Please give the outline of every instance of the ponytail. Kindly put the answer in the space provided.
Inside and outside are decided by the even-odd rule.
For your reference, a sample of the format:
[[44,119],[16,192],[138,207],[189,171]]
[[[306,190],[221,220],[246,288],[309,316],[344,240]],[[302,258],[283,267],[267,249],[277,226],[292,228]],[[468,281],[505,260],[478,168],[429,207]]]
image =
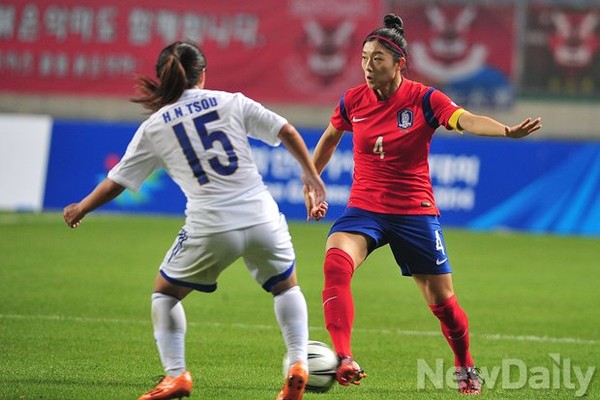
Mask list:
[[206,68],[206,61],[204,56],[200,49],[192,43],[184,42],[174,42],[161,51],[156,64],[156,74],[158,81],[146,76],[136,76],[136,89],[140,95],[130,101],[141,104],[147,109],[154,112],[166,105],[176,102],[182,95],[185,90],[196,86],[200,77],[200,73]]

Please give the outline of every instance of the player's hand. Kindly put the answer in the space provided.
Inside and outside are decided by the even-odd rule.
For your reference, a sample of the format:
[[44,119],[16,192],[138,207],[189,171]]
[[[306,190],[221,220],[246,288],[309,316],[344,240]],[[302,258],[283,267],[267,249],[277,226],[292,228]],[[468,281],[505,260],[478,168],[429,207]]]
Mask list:
[[325,189],[324,184],[318,175],[312,178],[303,177],[304,184],[303,188],[305,204],[307,211],[307,221],[313,218],[317,221],[324,217],[327,211],[328,206],[325,200]]
[[80,225],[82,218],[86,215],[82,211],[79,203],[74,203],[67,206],[63,209],[63,216],[65,221],[70,228],[75,228]]
[[539,117],[535,119],[528,118],[523,121],[519,124],[512,127],[505,126],[505,136],[511,138],[521,138],[527,136],[532,133],[538,130],[542,127],[541,122],[541,118]]
[[328,203],[324,200],[317,204],[315,200],[315,195],[313,191],[309,190],[304,186],[305,203],[307,211],[307,221],[310,221],[312,219],[318,221],[323,218],[324,218],[328,210]]
[[324,201],[318,205],[314,211],[310,214],[308,219],[310,220],[312,218],[316,220],[314,221],[318,221],[321,219],[325,217],[328,210],[328,202]]

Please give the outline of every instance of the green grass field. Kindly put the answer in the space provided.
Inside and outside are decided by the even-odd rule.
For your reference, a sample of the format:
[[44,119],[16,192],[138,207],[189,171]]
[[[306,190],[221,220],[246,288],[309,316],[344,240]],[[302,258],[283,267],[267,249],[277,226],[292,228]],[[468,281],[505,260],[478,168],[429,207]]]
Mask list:
[[[2,214],[0,223],[0,399],[134,399],[153,386],[162,371],[153,340],[149,312],[151,286],[158,265],[182,223],[182,218],[117,216],[98,213],[90,215],[77,230],[68,229],[59,214]],[[455,290],[470,319],[473,356],[489,377],[482,399],[570,399],[582,394],[589,399],[600,399],[599,371],[594,370],[600,365],[600,240],[593,238],[539,236],[509,233],[487,233],[445,229],[446,242],[454,270]],[[304,399],[454,399],[460,397],[444,378],[453,358],[439,328],[410,278],[402,278],[388,248],[377,250],[357,272],[353,281],[356,309],[353,349],[355,356],[369,375],[361,386],[346,388],[337,385],[325,394],[306,394]],[[285,352],[274,316],[271,296],[254,283],[239,261],[224,273],[214,294],[193,293],[183,302],[188,316],[187,363],[196,380],[191,399],[274,399],[282,383],[281,360]],[[290,223],[297,253],[299,276],[309,307],[311,338],[329,343],[320,304],[323,250],[328,224]]]

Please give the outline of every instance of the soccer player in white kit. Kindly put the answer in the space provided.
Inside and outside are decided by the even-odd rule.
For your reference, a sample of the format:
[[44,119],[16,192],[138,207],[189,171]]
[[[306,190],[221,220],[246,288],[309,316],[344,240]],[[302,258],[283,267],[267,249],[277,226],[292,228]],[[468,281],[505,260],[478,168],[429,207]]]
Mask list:
[[186,368],[184,346],[186,319],[181,301],[190,291],[214,292],[219,274],[241,256],[252,276],[265,290],[273,294],[275,314],[286,345],[290,362],[289,374],[277,400],[298,400],[302,398],[308,377],[307,363],[308,320],[306,302],[297,282],[295,267],[295,255],[286,221],[264,183],[252,158],[248,136],[276,146],[282,143],[301,165],[308,217],[317,219],[324,212],[325,188],[312,162],[304,141],[296,129],[283,118],[242,94],[204,89],[206,74],[206,60],[200,49],[190,42],[174,42],[160,53],[156,66],[157,81],[146,77],[137,78],[140,97],[134,100],[152,111],[152,115],[139,127],[120,162],[110,170],[107,177],[85,198],[64,208],[64,218],[69,227],[76,228],[86,214],[115,198],[126,189],[137,190],[146,178],[158,168],[163,168],[182,190],[187,198],[185,224],[161,263],[154,285],[151,306],[154,335],[166,376],[156,387],[141,396],[139,400],[160,400],[188,397],[192,389],[192,376]]

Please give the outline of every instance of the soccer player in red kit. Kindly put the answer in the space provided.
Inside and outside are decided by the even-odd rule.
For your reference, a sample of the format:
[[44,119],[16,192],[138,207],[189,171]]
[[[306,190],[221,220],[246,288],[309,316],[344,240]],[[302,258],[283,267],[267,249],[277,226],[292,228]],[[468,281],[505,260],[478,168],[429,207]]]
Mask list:
[[[475,135],[521,138],[541,128],[541,119],[527,119],[512,128],[486,116],[473,114],[456,104],[439,90],[405,78],[402,74],[407,62],[407,49],[402,18],[390,13],[384,19],[385,26],[371,32],[362,43],[362,66],[366,82],[347,91],[342,97],[314,152],[313,160],[318,171],[322,172],[335,150],[345,131],[353,132],[354,172],[348,207],[332,226],[327,240],[324,267],[325,282],[322,294],[325,322],[334,347],[340,359],[336,377],[341,385],[357,384],[367,375],[353,358],[351,346],[351,333],[354,317],[354,308],[350,284],[354,272],[373,250],[388,244],[404,276],[412,276],[432,312],[440,320],[442,332],[454,353],[459,392],[463,394],[480,394],[481,382],[469,350],[468,320],[454,293],[450,265],[429,174],[428,157],[433,134],[439,126],[460,132],[467,131]],[[319,220],[328,209],[324,202],[319,215],[312,215]]]

